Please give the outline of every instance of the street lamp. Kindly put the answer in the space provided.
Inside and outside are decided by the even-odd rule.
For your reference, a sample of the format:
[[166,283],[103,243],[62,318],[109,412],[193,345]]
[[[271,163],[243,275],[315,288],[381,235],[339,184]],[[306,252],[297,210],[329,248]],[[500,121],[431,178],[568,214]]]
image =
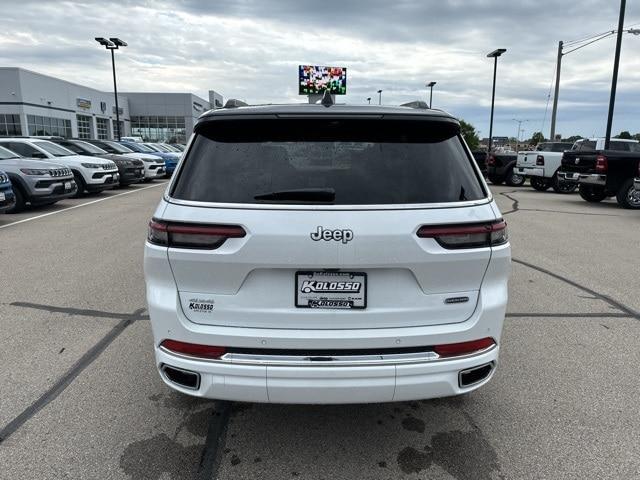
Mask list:
[[433,81],[428,83],[425,86],[429,88],[430,88],[429,106],[430,110],[432,107],[432,99],[433,89],[434,85],[438,82]]
[[367,97],[368,104],[370,105],[371,101],[371,97]]
[[[550,135],[550,139],[552,142],[555,138],[556,122],[559,92],[562,57],[591,44],[617,34],[618,32],[627,33],[634,35],[640,35],[640,29],[635,29],[631,28],[624,30],[620,28],[617,30],[613,30],[579,40],[567,42],[559,41],[558,46],[554,99],[552,111]],[[565,52],[563,48],[568,48],[569,50]]]
[[379,94],[379,105],[381,105],[381,98],[382,92],[383,90],[381,89],[376,92]]
[[106,49],[111,51],[112,66],[114,86],[115,103],[116,117],[116,136],[119,142],[121,140],[121,136],[119,114],[119,110],[117,88],[116,78],[115,63],[114,51],[120,47],[126,47],[127,43],[118,38],[111,38],[107,39],[102,37],[95,37],[95,40],[101,45],[105,46]]
[[487,54],[487,58],[494,58],[494,70],[493,77],[492,98],[491,105],[490,126],[488,148],[488,152],[491,152],[492,144],[492,136],[493,120],[494,112],[495,90],[496,83],[497,65],[498,58],[507,50],[503,48],[499,48]]

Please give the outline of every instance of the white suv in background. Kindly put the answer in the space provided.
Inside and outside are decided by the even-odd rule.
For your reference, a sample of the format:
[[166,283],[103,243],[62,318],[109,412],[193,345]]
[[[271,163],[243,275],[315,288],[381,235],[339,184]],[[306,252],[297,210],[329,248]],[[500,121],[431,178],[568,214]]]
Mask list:
[[325,104],[228,108],[208,112],[199,119],[188,150],[151,220],[144,258],[147,299],[154,339],[156,364],[163,380],[172,388],[193,396],[240,401],[282,403],[350,403],[399,401],[465,394],[488,382],[496,368],[507,301],[507,285],[510,272],[510,250],[505,222],[461,135],[459,122],[444,112],[419,108],[333,105]]
[[0,138],[0,145],[25,157],[40,159],[47,159],[66,166],[71,169],[78,188],[77,195],[82,195],[85,191],[94,193],[119,186],[119,175],[117,166],[113,161],[90,156],[79,155],[55,143],[46,140],[35,138],[18,138]]
[[129,158],[142,160],[144,163],[144,181],[147,182],[157,178],[163,178],[165,175],[165,163],[163,159],[156,155],[142,153],[136,152],[115,141],[103,140],[97,140],[91,139],[86,141],[93,144],[109,153],[122,155]]

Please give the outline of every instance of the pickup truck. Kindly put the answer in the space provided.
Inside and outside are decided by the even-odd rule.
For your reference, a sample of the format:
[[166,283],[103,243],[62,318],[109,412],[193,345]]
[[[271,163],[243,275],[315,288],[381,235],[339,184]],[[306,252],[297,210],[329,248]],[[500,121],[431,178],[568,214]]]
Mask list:
[[563,152],[572,148],[573,143],[561,142],[545,142],[539,144],[534,151],[525,151],[518,154],[516,165],[516,172],[521,175],[529,179],[531,185],[535,190],[542,191],[547,191],[551,186],[556,193],[571,193],[577,188],[577,184],[573,182],[563,182],[559,180],[557,173],[560,168]]
[[602,149],[603,142],[588,140],[584,140],[563,155],[561,170],[557,175],[564,181],[577,183],[581,197],[588,202],[600,202],[606,198],[615,196],[619,205],[625,208],[640,209],[640,195],[634,187],[634,178],[638,173],[640,162],[640,142],[633,140],[627,140],[617,139],[610,142],[610,149],[606,150]]
[[487,157],[487,176],[491,183],[498,185],[504,183],[510,186],[520,186],[524,184],[527,179],[523,176],[515,171],[515,167],[517,159],[517,153],[513,152],[502,152],[504,153],[492,152]]

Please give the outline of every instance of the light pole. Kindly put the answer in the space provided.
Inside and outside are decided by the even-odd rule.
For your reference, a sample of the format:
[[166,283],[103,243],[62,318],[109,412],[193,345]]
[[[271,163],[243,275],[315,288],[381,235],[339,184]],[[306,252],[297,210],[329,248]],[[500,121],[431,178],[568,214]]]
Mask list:
[[371,97],[367,97],[368,104],[370,105],[371,103]]
[[430,88],[429,107],[431,110],[432,106],[432,99],[433,89],[434,85],[438,82],[433,81],[428,83],[425,86],[429,88]]
[[608,150],[610,146],[610,140],[611,134],[616,92],[621,46],[624,20],[626,4],[626,0],[621,0],[618,29],[617,34],[616,46],[612,79],[612,83],[610,97],[604,149]]
[[496,83],[497,65],[498,58],[507,50],[503,48],[499,48],[487,54],[487,58],[494,58],[494,70],[493,77],[492,98],[491,103],[490,126],[488,148],[488,152],[491,153],[492,143],[492,133],[494,112],[495,92]]
[[108,39],[101,37],[95,37],[95,40],[101,45],[105,46],[106,49],[111,51],[112,67],[114,86],[115,103],[116,117],[116,136],[119,142],[121,140],[121,136],[119,114],[119,110],[117,88],[115,64],[114,50],[118,49],[120,47],[126,47],[127,43],[123,41],[118,38],[112,38]]
[[520,134],[524,131],[521,127],[522,123],[528,122],[530,120],[526,119],[517,119],[513,118],[512,121],[518,123],[517,137],[516,140],[517,140],[516,145],[516,154],[519,150]]
[[[609,37],[617,33],[620,38],[620,33],[629,33],[635,35],[640,35],[640,29],[634,29],[632,28],[624,30],[619,26],[618,31],[613,30],[599,34],[580,40],[568,42],[559,41],[558,48],[557,57],[556,76],[554,94],[554,98],[551,121],[550,140],[554,142],[555,136],[557,111],[559,94],[560,78],[561,73],[562,57],[591,44]],[[622,19],[624,16],[624,8],[621,4],[621,9]],[[564,51],[565,47],[570,50]]]
[[379,105],[381,105],[381,98],[382,92],[383,90],[381,89],[376,92],[379,94]]

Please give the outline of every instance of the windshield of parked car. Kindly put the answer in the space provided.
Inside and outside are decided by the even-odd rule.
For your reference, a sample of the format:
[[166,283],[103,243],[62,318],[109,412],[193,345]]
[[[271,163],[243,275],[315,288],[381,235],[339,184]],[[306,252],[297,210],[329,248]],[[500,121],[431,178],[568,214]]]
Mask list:
[[116,153],[120,154],[133,153],[133,150],[132,150],[121,144],[116,142],[108,141],[103,143],[114,150]]
[[69,156],[76,155],[74,152],[68,149],[49,141],[37,141],[33,144],[50,154],[56,157],[64,157]]
[[153,152],[159,152],[166,153],[156,145],[154,144],[144,144],[144,146],[151,150]]
[[98,155],[103,155],[109,153],[104,150],[90,143],[81,141],[73,141],[75,142],[70,142],[71,145],[75,145],[87,152]]
[[127,144],[128,147],[135,151],[139,153],[151,153],[152,155],[156,151],[140,143],[132,142]]
[[449,122],[326,119],[318,120],[288,120],[279,120],[210,122],[210,126],[203,126],[195,139],[172,193],[175,198],[195,201],[229,203],[328,203],[337,205],[412,204],[455,202],[481,199],[487,197],[459,135],[457,125]]
[[21,158],[22,157],[18,154],[6,148],[2,147],[0,147],[0,160],[4,160],[17,158]]

